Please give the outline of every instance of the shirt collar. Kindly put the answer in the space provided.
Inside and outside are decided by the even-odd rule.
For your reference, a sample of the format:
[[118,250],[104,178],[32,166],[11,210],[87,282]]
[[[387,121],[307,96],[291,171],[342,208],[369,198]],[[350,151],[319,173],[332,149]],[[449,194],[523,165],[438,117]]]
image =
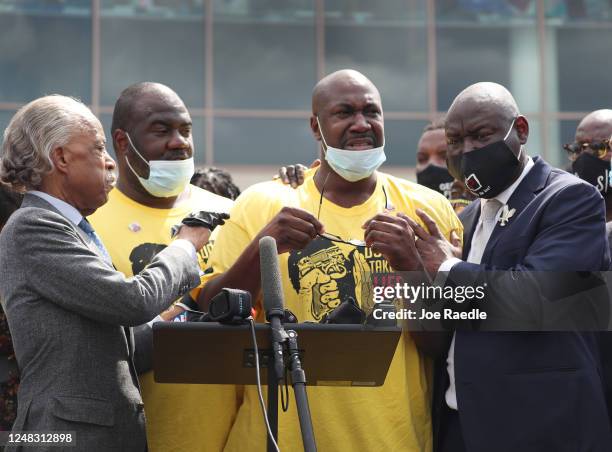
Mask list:
[[[507,188],[495,197],[493,198],[501,203],[501,205],[506,205],[512,195],[522,180],[523,180],[534,165],[533,159],[528,156],[527,161],[519,177]],[[490,200],[481,198],[481,213],[486,202]]]
[[65,217],[75,225],[77,226],[82,221],[83,217],[77,209],[71,205],[60,199],[41,191],[34,190],[28,191],[28,193],[39,197],[43,199],[52,205],[56,209]]

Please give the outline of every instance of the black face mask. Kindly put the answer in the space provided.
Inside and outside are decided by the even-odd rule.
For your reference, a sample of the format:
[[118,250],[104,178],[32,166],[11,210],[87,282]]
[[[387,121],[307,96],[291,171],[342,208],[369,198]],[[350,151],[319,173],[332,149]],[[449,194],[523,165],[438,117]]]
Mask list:
[[607,195],[611,191],[610,186],[610,173],[611,163],[608,161],[602,160],[592,155],[583,152],[572,164],[572,169],[576,176],[593,185],[598,189],[603,196]]
[[425,186],[442,194],[448,199],[450,199],[450,192],[454,178],[451,176],[446,168],[430,164],[423,170],[416,174],[417,182],[419,184]]
[[521,171],[519,158],[515,155],[505,141],[509,135],[514,125],[514,121],[504,139],[498,141],[461,155],[447,157],[447,165],[450,173],[456,178],[463,181],[468,189],[478,197],[488,199],[493,198],[511,185]]

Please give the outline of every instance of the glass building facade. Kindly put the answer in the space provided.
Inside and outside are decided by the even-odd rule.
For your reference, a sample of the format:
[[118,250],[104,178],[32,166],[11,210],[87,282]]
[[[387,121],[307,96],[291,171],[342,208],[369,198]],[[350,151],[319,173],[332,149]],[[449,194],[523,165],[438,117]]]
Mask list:
[[75,96],[89,104],[108,130],[114,102],[122,89],[134,82],[146,80],[162,82],[172,87],[184,99],[193,117],[197,164],[236,168],[254,165],[265,167],[297,162],[310,162],[318,152],[308,126],[311,89],[320,77],[340,68],[355,68],[369,76],[381,91],[385,116],[388,165],[405,169],[415,164],[416,144],[425,124],[445,112],[455,95],[471,82],[496,81],[511,89],[523,113],[530,119],[531,134],[527,149],[562,167],[566,163],[561,144],[572,140],[576,124],[589,111],[612,106],[612,0],[129,0],[0,0],[0,127],[2,131],[17,108],[36,97],[54,92]]

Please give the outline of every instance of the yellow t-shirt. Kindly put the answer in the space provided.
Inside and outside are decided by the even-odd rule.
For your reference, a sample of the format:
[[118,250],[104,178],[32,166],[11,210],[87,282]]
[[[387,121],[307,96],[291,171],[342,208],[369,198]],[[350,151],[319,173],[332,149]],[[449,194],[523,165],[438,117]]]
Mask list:
[[[431,384],[430,379],[430,361],[419,354],[409,334],[402,334],[384,385],[376,388],[342,387],[308,387],[309,402],[318,451],[430,451],[432,447],[430,411]],[[353,296],[367,313],[373,305],[369,271],[378,272],[391,271],[386,259],[370,250],[317,237],[303,250],[288,252],[279,256],[285,304],[301,321],[318,320],[348,295]],[[253,185],[239,197],[231,212],[231,218],[220,231],[208,263],[213,269],[212,277],[228,269],[240,255],[245,247],[284,206],[300,207],[316,216],[319,206],[320,194],[309,172],[303,185],[295,189],[274,181]],[[454,228],[461,237],[462,227],[448,201],[441,195],[425,187],[378,172],[377,185],[370,198],[360,205],[345,209],[324,198],[320,210],[320,219],[327,232],[345,239],[363,239],[363,223],[388,206],[419,221],[414,209],[421,208],[434,219],[447,238]],[[243,452],[245,441],[249,441],[249,450],[265,450],[266,436],[255,386],[247,386],[225,450]],[[279,413],[279,437],[281,450],[294,451],[302,450],[298,418],[292,390],[289,413]]]
[[[216,452],[222,450],[235,415],[237,402],[236,388],[232,386],[162,384],[154,383],[153,372],[149,372],[139,377],[146,411],[148,446],[151,452],[199,452]],[[94,228],[100,236],[118,270],[128,276],[138,273],[150,262],[154,256],[171,242],[170,231],[172,226],[179,223],[190,212],[200,210],[228,212],[234,202],[191,185],[191,192],[188,200],[171,209],[158,209],[144,206],[127,197],[117,189],[111,191],[108,203],[89,218]],[[198,253],[201,266],[205,266],[217,230],[216,228],[208,245]]]

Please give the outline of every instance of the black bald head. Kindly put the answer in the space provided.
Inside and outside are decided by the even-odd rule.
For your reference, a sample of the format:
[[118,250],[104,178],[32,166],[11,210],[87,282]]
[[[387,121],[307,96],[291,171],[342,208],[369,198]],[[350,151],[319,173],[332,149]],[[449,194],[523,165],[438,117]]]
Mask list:
[[[577,128],[575,136],[575,141],[580,144],[589,143],[599,143],[608,140],[612,137],[612,109],[602,109],[591,112],[583,118]],[[608,161],[612,153],[609,149],[605,157]]]
[[115,104],[113,114],[111,129],[111,136],[118,129],[131,131],[137,123],[150,113],[151,108],[148,104],[153,103],[159,103],[163,105],[172,105],[182,110],[186,110],[184,103],[176,93],[170,88],[163,84],[152,82],[140,82],[130,86],[122,91]]
[[334,147],[351,150],[362,150],[381,146],[384,142],[384,130],[382,108],[380,94],[372,82],[362,74],[355,70],[345,69],[333,73],[321,79],[313,89],[312,104],[311,128],[316,139],[321,141],[320,125],[328,145]]
[[[504,138],[512,126],[506,142],[514,154],[518,156],[522,145],[526,143],[529,132],[529,127],[526,118],[521,115],[515,100],[509,91],[501,85],[489,82],[481,82],[469,86],[456,97],[448,111],[445,123],[445,130],[449,148],[448,152],[452,155],[469,152]],[[521,156],[522,161],[527,160],[524,152]]]

